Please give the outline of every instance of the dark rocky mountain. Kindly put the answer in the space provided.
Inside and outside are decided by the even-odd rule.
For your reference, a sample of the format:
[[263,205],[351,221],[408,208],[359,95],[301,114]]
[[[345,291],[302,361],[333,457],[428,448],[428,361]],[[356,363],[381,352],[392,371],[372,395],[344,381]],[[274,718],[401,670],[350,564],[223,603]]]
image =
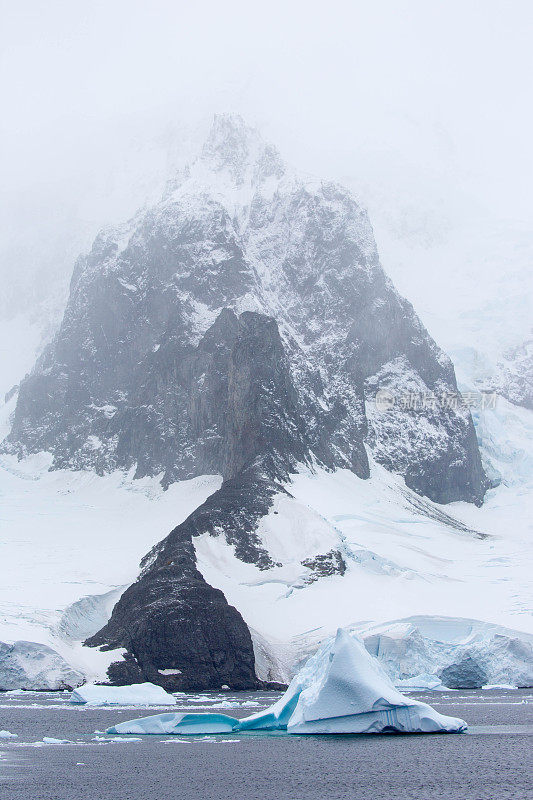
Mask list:
[[[20,387],[12,430],[2,447],[21,456],[42,450],[52,452],[54,468],[90,468],[100,472],[135,467],[137,476],[163,474],[164,484],[206,473],[221,473],[223,487],[176,529],[145,560],[141,577],[120,599],[107,626],[89,643],[127,649],[128,657],[109,671],[114,681],[153,680],[172,687],[253,685],[253,656],[250,637],[241,617],[196,569],[193,538],[206,532],[227,537],[239,558],[266,569],[273,563],[254,532],[276,493],[299,464],[347,468],[363,479],[369,476],[368,448],[376,461],[404,477],[408,487],[440,504],[460,499],[480,504],[487,486],[470,413],[458,395],[453,367],[382,270],[368,217],[348,191],[338,185],[297,174],[239,118],[219,116],[199,158],[170,184],[163,200],[122,227],[100,233],[90,253],[77,261],[63,322],[57,336]],[[327,551],[309,555],[317,575],[344,570],[342,554]],[[390,401],[384,406],[374,400],[385,392]]]
[[55,467],[94,468],[99,472],[136,465],[138,476],[164,473],[166,483],[206,472],[233,474],[265,446],[275,451],[283,470],[311,458],[330,466],[346,466],[364,477],[368,470],[364,442],[370,445],[377,460],[405,476],[407,485],[441,503],[459,499],[480,503],[486,486],[469,411],[462,403],[399,409],[370,416],[366,411],[377,389],[388,388],[401,400],[413,391],[422,399],[457,394],[453,366],[420,323],[411,305],[400,297],[381,268],[371,228],[365,213],[345,188],[297,174],[285,166],[278,154],[238,118],[218,116],[199,159],[169,186],[165,199],[121,228],[100,233],[90,254],[77,261],[70,296],[59,334],[21,386],[12,429],[4,447],[21,455],[42,450],[53,452]]
[[267,568],[273,565],[255,533],[258,520],[268,512],[273,495],[283,489],[258,476],[259,470],[250,468],[236,479],[229,479],[142,560],[140,577],[120,598],[107,625],[86,643],[92,646],[101,646],[105,649],[126,648],[126,659],[112,664],[108,674],[113,683],[127,684],[148,680],[162,685],[170,691],[227,686],[236,689],[250,688],[260,685],[255,676],[253,647],[250,633],[238,611],[228,604],[222,592],[208,585],[197,568],[193,538],[223,528],[241,560]]

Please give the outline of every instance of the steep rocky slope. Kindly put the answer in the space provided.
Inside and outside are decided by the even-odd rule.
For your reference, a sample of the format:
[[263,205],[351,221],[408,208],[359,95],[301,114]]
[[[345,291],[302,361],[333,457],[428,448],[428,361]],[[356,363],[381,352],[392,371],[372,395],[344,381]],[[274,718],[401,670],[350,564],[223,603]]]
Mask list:
[[257,312],[276,321],[242,318],[240,340],[244,354],[248,335],[266,355],[252,354],[253,368],[265,378],[274,360],[285,374],[280,385],[284,433],[289,431],[292,460],[314,458],[330,466],[347,466],[367,475],[363,442],[368,439],[379,460],[406,477],[408,485],[440,502],[458,499],[480,502],[485,486],[470,414],[460,401],[453,407],[429,407],[382,414],[386,424],[369,424],[364,404],[383,386],[403,396],[414,390],[423,398],[456,393],[453,365],[423,328],[409,303],[399,296],[381,268],[367,215],[343,187],[297,174],[285,166],[276,151],[238,118],[218,116],[199,159],[169,186],[166,198],[121,228],[101,233],[88,256],[77,261],[62,329],[22,386],[7,447],[19,453],[52,451],[56,466],[93,467],[100,472],[137,463],[137,475],[165,473],[166,482],[210,471],[232,474],[245,463],[248,454],[225,441],[232,424],[238,438],[240,411],[225,405],[252,402],[244,383],[256,384],[259,374],[237,375],[221,363],[233,345],[237,321],[224,310]]
[[[458,395],[453,366],[422,326],[411,305],[396,292],[380,265],[370,223],[353,197],[338,185],[297,174],[284,164],[277,152],[237,117],[217,117],[199,158],[169,185],[164,199],[120,228],[100,233],[89,255],[77,261],[63,323],[56,337],[20,388],[12,429],[2,448],[20,456],[45,450],[52,453],[54,468],[90,468],[100,473],[135,467],[137,477],[161,475],[164,484],[205,474],[222,474],[222,488],[159,545],[137,581],[120,599],[107,626],[90,643],[127,649],[128,656],[109,670],[114,680],[149,679],[177,688],[195,685],[252,685],[253,655],[246,625],[221,594],[206,583],[196,568],[195,538],[220,535],[235,548],[236,557],[265,571],[280,566],[257,532],[290,475],[301,465],[348,469],[362,479],[369,477],[368,447],[376,461],[404,478],[408,487],[440,504],[460,499],[480,504],[487,486],[470,413]],[[326,537],[327,547],[316,543],[300,558],[309,580],[345,571],[345,552]]]

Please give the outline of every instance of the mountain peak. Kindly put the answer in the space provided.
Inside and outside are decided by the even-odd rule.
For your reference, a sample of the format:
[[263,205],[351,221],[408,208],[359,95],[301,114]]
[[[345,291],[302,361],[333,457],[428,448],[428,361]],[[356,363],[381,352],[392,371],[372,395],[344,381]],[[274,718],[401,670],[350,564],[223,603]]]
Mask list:
[[272,173],[273,164],[278,171],[281,165],[281,160],[276,149],[264,141],[260,133],[254,128],[248,125],[239,114],[229,113],[215,114],[211,128],[202,150],[201,157],[217,170],[228,170],[236,181],[241,183],[249,170],[258,167],[263,171],[265,166],[269,165],[268,173]]
[[259,144],[264,144],[258,131],[247,125],[240,115],[231,113],[214,114],[212,125],[202,151],[203,157],[220,159],[222,161],[232,160],[237,153],[243,159],[249,155],[251,149],[256,149]]

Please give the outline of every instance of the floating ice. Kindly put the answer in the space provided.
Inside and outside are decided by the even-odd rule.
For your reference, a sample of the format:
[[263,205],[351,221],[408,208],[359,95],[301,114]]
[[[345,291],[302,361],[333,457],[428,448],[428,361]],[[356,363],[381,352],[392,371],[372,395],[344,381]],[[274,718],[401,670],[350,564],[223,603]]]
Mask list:
[[339,630],[332,649],[326,647],[320,650],[303,669],[308,672],[307,678],[287,727],[288,733],[379,733],[392,731],[405,733],[460,732],[466,730],[466,723],[462,720],[441,715],[428,705],[404,696],[394,686],[375,659],[367,652],[363,643],[343,630]]
[[121,742],[129,743],[130,742],[142,741],[142,739],[138,737],[129,736],[125,738],[117,736],[111,738],[104,736],[94,736],[91,741],[106,742],[104,743],[116,742],[120,743]]
[[220,734],[233,732],[239,721],[232,717],[221,714],[206,712],[208,713],[167,713],[149,716],[121,723],[108,729],[105,733],[112,734]]
[[467,726],[463,720],[442,715],[426,704],[404,696],[396,689],[375,658],[371,656],[357,637],[339,629],[333,644],[326,644],[307,662],[291,683],[284,695],[271,707],[241,720],[220,714],[165,714],[146,717],[118,724],[106,732],[112,734],[167,734],[232,733],[250,731],[285,731],[290,734],[372,733],[395,732],[409,733],[464,732]]
[[177,701],[175,697],[165,691],[162,687],[148,682],[140,684],[121,686],[102,686],[94,684],[86,684],[73,691],[70,699],[70,703],[79,703],[93,705],[175,705]]
[[489,684],[482,686],[482,690],[515,690],[518,688],[516,685],[508,684]]
[[426,673],[423,673],[404,680],[398,680],[394,682],[397,689],[410,691],[414,691],[418,690],[422,691],[429,690],[445,690],[449,688],[445,686],[439,678],[434,675]]
[[0,738],[6,738],[4,739],[11,738],[17,738],[18,734],[15,734],[10,732],[6,730],[0,730]]
[[52,744],[56,745],[63,744],[69,744],[73,743],[68,740],[63,739],[59,739],[52,737],[43,737],[42,742],[46,744]]

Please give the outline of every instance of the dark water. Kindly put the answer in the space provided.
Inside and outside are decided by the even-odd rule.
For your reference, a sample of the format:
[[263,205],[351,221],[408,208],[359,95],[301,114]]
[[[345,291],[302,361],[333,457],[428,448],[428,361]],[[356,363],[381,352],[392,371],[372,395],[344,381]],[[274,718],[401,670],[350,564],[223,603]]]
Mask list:
[[[422,800],[499,800],[532,798],[533,692],[494,690],[482,692],[415,693],[415,697],[428,701],[441,712],[466,719],[470,726],[469,734],[416,736],[336,736],[240,735],[197,737],[149,736],[138,741],[131,737],[112,738],[98,733],[114,723],[156,712],[160,709],[94,709],[67,705],[67,696],[30,693],[0,696],[0,728],[19,734],[17,739],[0,739],[0,795],[3,800],[238,800]],[[176,710],[217,710],[241,717],[270,704],[279,696],[268,693],[210,694],[182,699]],[[43,737],[69,740],[68,744],[43,743]],[[220,708],[217,704],[238,702],[240,707]]]

